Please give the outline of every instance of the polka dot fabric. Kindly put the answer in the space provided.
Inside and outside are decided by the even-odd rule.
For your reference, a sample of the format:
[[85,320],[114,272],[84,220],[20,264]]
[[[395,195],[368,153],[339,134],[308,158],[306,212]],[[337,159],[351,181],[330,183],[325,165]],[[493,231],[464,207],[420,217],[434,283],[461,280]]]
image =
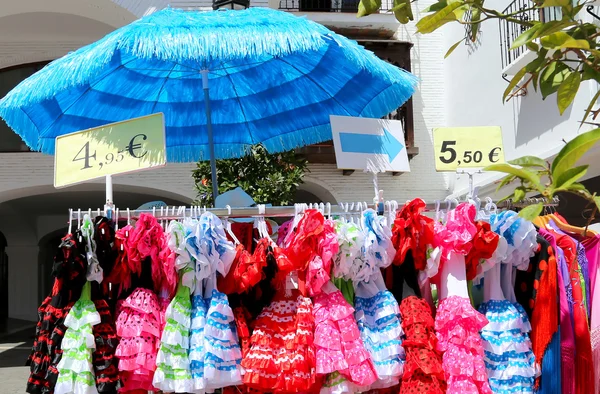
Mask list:
[[138,288],[122,303],[117,320],[116,326],[120,341],[115,354],[119,359],[119,367],[123,384],[122,392],[141,390],[154,390],[152,382],[156,366],[156,358],[160,342],[160,320],[159,303],[156,295],[148,289]]
[[456,296],[449,296],[441,301],[436,315],[435,326],[438,343],[437,349],[443,352],[442,363],[448,385],[446,392],[450,394],[492,394],[483,358],[484,352],[482,341],[479,332],[488,322],[485,316],[473,309],[468,298]]
[[405,335],[403,346],[405,350],[406,357],[400,390],[400,394],[442,394],[446,392],[446,384],[444,372],[442,366],[441,354],[437,351],[437,338],[434,332],[434,322],[430,308],[425,300],[413,296],[409,296],[403,300],[399,307],[402,317],[402,325]]
[[297,291],[291,291],[291,296],[282,291],[269,306],[265,307],[256,319],[254,331],[251,338],[251,347],[246,357],[242,360],[242,367],[246,370],[243,379],[245,385],[251,388],[273,392],[305,392],[314,389],[316,381],[314,337],[314,321],[311,298],[304,297]]

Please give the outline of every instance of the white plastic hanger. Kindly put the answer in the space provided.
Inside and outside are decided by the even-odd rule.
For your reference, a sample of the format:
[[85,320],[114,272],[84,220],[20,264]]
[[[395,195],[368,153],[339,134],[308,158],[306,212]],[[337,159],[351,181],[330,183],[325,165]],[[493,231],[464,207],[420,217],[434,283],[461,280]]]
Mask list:
[[115,211],[115,232],[118,231],[119,227],[119,208],[116,208]]
[[68,230],[68,234],[71,234],[72,232],[72,223],[73,209],[69,209],[69,221]]
[[226,205],[226,209],[228,210],[228,214],[224,219],[225,225],[225,229],[234,241],[235,244],[239,246],[240,242],[233,232],[231,223],[229,219],[229,217],[231,214],[231,209],[230,205]]

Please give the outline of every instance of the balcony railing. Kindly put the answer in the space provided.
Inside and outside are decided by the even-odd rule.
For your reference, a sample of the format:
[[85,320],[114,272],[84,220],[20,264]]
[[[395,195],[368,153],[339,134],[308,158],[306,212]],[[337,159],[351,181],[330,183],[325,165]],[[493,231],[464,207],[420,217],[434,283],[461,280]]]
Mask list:
[[[534,3],[528,0],[515,0],[502,12],[505,14],[515,14],[515,18],[524,21],[541,21],[546,22],[556,20],[561,20],[562,14],[560,7],[546,7],[542,10],[538,9],[533,9]],[[515,39],[529,28],[520,24],[501,20],[499,25],[500,31],[500,40],[502,67],[504,69],[512,63],[528,49],[524,46],[514,49],[510,49]]]
[[[332,12],[355,13],[358,11],[358,7],[360,0],[281,0],[280,3],[279,9],[288,11],[309,12]],[[382,0],[382,3],[380,11],[385,12],[391,10],[393,7],[393,0]]]

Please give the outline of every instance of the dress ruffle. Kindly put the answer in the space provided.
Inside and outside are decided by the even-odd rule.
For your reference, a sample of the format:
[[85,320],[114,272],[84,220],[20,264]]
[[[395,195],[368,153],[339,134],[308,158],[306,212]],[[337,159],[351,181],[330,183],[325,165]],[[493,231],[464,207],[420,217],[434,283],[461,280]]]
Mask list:
[[99,324],[93,326],[93,333],[96,345],[93,354],[92,361],[95,373],[96,386],[99,393],[114,393],[121,388],[121,383],[118,368],[118,359],[115,354],[116,349],[118,345],[118,339],[114,321],[108,305],[103,299],[94,301],[96,309],[100,316],[101,320]]
[[168,307],[165,314],[166,324],[162,334],[160,346],[156,360],[157,366],[153,381],[154,387],[166,392],[186,393],[193,391],[193,383],[190,368],[190,363],[188,354],[190,345],[189,334],[191,323],[191,305],[189,288],[185,286],[180,286],[175,297],[171,302]]
[[232,294],[236,293],[241,294],[249,292],[253,287],[259,283],[263,275],[262,270],[266,262],[256,258],[246,250],[243,245],[238,245],[236,256],[229,272],[226,277],[218,276],[218,287],[220,291],[226,294]]
[[475,223],[477,231],[472,239],[473,246],[472,248],[465,258],[466,270],[466,276],[467,280],[472,280],[478,275],[478,268],[482,261],[485,261],[492,258],[498,246],[501,237],[496,233],[492,231],[489,223],[482,221],[478,221]]
[[332,273],[334,278],[341,278],[347,280],[352,280],[359,277],[363,271],[363,267],[367,264],[361,259],[362,253],[362,247],[364,244],[364,234],[356,224],[340,220],[335,222],[335,227],[337,235],[339,248],[338,252],[334,258],[333,272]]
[[243,378],[244,384],[252,388],[276,392],[303,392],[312,390],[316,382],[314,336],[314,318],[310,299],[302,296],[296,291],[290,296],[281,295],[264,308],[255,321],[255,327],[251,340],[251,347],[246,357],[242,360],[242,367],[246,370]]
[[454,394],[483,394],[491,394],[492,392],[489,384],[483,357],[484,351],[479,332],[488,322],[485,316],[473,309],[468,298],[456,296],[450,296],[441,301],[436,315],[435,326],[438,343],[437,348],[442,352],[443,368],[448,382],[447,393]]
[[190,368],[193,381],[193,391],[201,391],[205,389],[206,385],[204,377],[204,361],[205,357],[204,338],[204,331],[206,324],[207,305],[205,300],[200,293],[200,295],[194,295],[192,299],[191,329],[189,358],[190,362]]
[[374,383],[377,377],[370,355],[365,348],[356,322],[354,318],[354,309],[349,305],[340,291],[336,290],[330,293],[323,292],[316,296],[314,300],[315,331],[314,338],[316,353],[316,372],[320,375],[330,374],[337,371],[349,381],[359,386],[368,386]]
[[379,388],[390,387],[398,384],[402,376],[405,355],[401,339],[403,333],[400,318],[400,311],[397,301],[388,290],[382,290],[372,297],[366,298],[356,296],[355,301],[355,316],[362,339],[373,361],[377,373],[378,381],[374,384]]
[[537,232],[534,225],[530,222],[520,218],[516,212],[510,211],[504,211],[490,217],[490,222],[492,230],[501,235],[507,240],[508,246],[506,261],[510,261],[513,266],[520,270],[527,270],[530,260],[535,254],[537,246]]
[[229,306],[226,295],[214,289],[212,295],[207,313],[207,319],[204,331],[204,349],[205,353],[204,366],[204,377],[207,389],[213,389],[242,384],[241,369],[241,362],[242,356],[235,327],[233,312]]
[[426,301],[410,295],[401,302],[400,309],[402,320],[402,325],[405,335],[403,345],[406,355],[400,394],[422,393],[433,394],[442,394],[446,392],[446,383],[441,356],[437,349],[437,339],[434,332],[434,322],[430,308]]
[[99,324],[101,320],[93,302],[87,298],[82,297],[71,309],[64,322],[67,329],[61,345],[63,352],[61,360],[57,366],[59,373],[54,391],[56,394],[79,393],[93,394],[98,392],[92,362],[92,352],[95,347],[93,331],[93,326]]
[[121,305],[116,325],[118,334],[121,338],[115,354],[119,359],[119,367],[123,384],[122,392],[137,390],[153,390],[153,378],[156,367],[156,358],[160,342],[160,322],[159,303],[157,297],[152,291],[142,288],[137,288]]
[[534,382],[536,375],[535,357],[532,351],[531,343],[528,334],[531,328],[524,310],[520,310],[512,303],[507,300],[491,300],[482,304],[479,309],[481,313],[485,315],[489,322],[481,331],[481,336],[484,342],[484,360],[488,375],[491,388],[493,392],[502,394],[517,393],[532,394],[534,390]]

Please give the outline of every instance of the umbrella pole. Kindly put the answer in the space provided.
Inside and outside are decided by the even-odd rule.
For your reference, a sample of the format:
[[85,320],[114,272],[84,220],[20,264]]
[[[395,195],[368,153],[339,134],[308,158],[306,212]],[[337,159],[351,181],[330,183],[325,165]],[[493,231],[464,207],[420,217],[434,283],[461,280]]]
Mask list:
[[209,148],[211,172],[212,190],[213,201],[213,205],[215,204],[218,193],[218,185],[216,164],[213,135],[211,113],[210,100],[209,87],[208,70],[202,70],[202,79],[204,95],[205,107],[207,123],[207,127]]

